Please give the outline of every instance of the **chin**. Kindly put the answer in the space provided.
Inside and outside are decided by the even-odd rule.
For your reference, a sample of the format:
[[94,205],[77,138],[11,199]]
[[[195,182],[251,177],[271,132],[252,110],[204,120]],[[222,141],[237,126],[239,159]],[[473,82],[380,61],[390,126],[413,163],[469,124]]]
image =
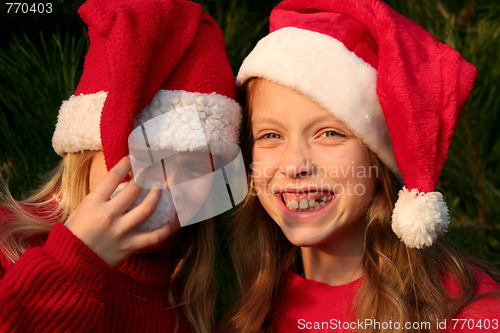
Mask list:
[[312,230],[308,230],[304,228],[281,228],[284,235],[288,240],[291,243],[295,246],[300,247],[313,247],[319,245],[323,241],[325,237],[319,233]]

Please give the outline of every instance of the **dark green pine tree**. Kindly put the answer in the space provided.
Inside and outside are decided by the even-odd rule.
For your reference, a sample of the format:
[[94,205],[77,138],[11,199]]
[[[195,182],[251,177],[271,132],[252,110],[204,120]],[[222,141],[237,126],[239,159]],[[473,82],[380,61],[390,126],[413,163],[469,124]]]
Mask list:
[[31,190],[39,185],[41,181],[40,176],[55,167],[59,159],[50,144],[61,102],[69,97],[75,90],[81,73],[83,58],[88,43],[83,24],[76,13],[77,3],[72,0],[53,4],[52,12],[43,14],[15,12],[15,6],[9,13],[7,3],[0,4],[0,129],[0,175],[3,182],[7,182],[12,193],[17,198],[23,197]]

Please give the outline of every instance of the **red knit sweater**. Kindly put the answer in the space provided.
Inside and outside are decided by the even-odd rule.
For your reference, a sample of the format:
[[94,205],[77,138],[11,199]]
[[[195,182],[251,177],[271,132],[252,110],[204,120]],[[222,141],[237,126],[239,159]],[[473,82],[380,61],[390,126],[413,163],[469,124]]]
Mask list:
[[[56,223],[47,238],[25,252],[13,266],[0,251],[0,332],[107,332],[173,332],[176,325],[176,317],[167,300],[167,282],[169,274],[169,249],[147,253],[135,254],[116,270],[112,268],[69,231],[63,224]],[[177,333],[189,332],[184,319],[180,316]]]
[[[392,322],[386,323],[378,322],[374,319],[370,321],[359,321],[353,318],[351,311],[355,294],[363,282],[363,278],[357,280],[341,286],[330,286],[326,284],[303,278],[295,273],[290,273],[287,279],[286,287],[280,295],[280,298],[276,304],[273,319],[277,333],[310,332],[365,332],[369,326],[386,328],[390,330],[399,324]],[[431,324],[443,328],[443,332],[461,333],[466,332],[473,333],[500,332],[500,300],[490,297],[475,300],[467,306],[450,321],[435,323],[401,323],[402,329],[407,325],[419,325],[422,329]],[[500,286],[483,271],[475,270],[474,274],[478,282],[477,294],[500,292]],[[444,279],[445,286],[451,294],[455,293],[453,283],[448,279]]]

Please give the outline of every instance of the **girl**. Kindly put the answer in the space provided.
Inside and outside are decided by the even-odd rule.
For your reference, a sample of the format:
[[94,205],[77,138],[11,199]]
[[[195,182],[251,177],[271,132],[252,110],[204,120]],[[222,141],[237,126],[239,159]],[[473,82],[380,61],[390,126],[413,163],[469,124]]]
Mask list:
[[[160,164],[173,165],[182,170],[186,163],[204,165],[198,160],[204,151],[205,162],[227,157],[217,143],[236,144],[240,115],[239,107],[235,100],[234,78],[225,51],[222,33],[213,19],[202,12],[201,6],[184,0],[128,1],[119,0],[107,1],[88,0],[78,11],[89,27],[90,46],[81,79],[76,93],[61,105],[52,147],[63,157],[51,180],[31,197],[20,202],[6,195],[0,210],[0,332],[209,332],[213,331],[214,283],[212,270],[213,252],[212,225],[207,222],[184,228],[177,235],[186,244],[180,256],[171,260],[171,242],[177,230],[188,224],[203,200],[198,194],[196,210],[191,204],[192,214],[177,215],[174,207],[188,206],[191,201],[175,202],[175,185],[181,183],[176,173],[156,175],[147,180],[138,177]],[[142,151],[161,158],[149,161],[151,168],[138,169]],[[183,173],[194,179],[203,174],[199,166],[195,173]],[[207,197],[209,192],[198,189],[202,197]],[[119,184],[131,175],[135,176],[127,183]]]
[[445,330],[456,332],[496,332],[500,324],[499,286],[491,277],[438,237],[446,230],[449,219],[447,209],[441,194],[434,191],[459,114],[471,92],[476,73],[475,68],[448,46],[439,43],[426,31],[377,0],[329,0],[317,1],[289,0],[279,4],[270,15],[270,34],[261,40],[243,63],[238,75],[246,106],[242,125],[242,149],[250,166],[251,191],[235,222],[233,255],[242,297],[233,310],[219,325],[220,332],[434,332]]

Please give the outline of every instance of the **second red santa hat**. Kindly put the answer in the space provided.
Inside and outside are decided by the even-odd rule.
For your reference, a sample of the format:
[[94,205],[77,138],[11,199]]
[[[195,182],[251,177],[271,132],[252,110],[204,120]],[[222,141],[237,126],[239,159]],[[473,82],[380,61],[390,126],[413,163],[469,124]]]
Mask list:
[[438,42],[429,32],[401,15],[380,0],[288,0],[277,5],[270,16],[270,34],[261,40],[243,63],[237,78],[239,85],[253,77],[265,78],[293,89],[316,102],[347,125],[405,184],[399,195],[393,214],[392,229],[408,247],[422,248],[430,246],[447,228],[449,221],[448,210],[441,193],[435,191],[459,115],[471,93],[477,70],[449,46]]
[[227,57],[222,32],[214,20],[203,12],[200,5],[186,0],[112,0],[108,1],[88,0],[78,11],[88,26],[90,45],[84,64],[84,70],[76,92],[61,106],[53,139],[53,148],[60,155],[88,150],[103,150],[108,170],[128,153],[128,137],[132,129],[160,115],[191,105],[195,105],[198,115],[197,119],[180,118],[175,122],[157,124],[162,128],[156,128],[155,148],[179,151],[191,151],[199,146],[200,136],[195,133],[201,126],[204,134],[203,141],[210,144],[214,142],[237,144],[240,119],[240,108],[235,99],[234,76]]

